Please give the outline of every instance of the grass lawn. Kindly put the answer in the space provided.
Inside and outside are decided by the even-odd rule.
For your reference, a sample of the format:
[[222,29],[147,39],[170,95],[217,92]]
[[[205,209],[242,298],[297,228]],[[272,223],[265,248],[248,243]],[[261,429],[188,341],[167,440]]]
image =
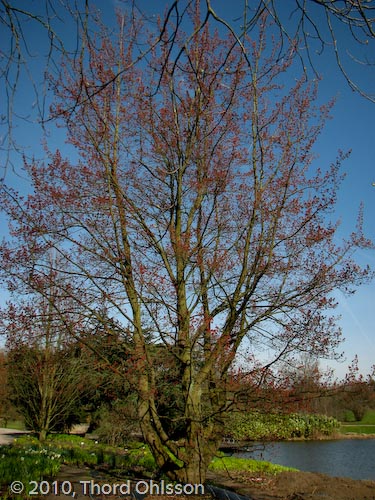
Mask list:
[[340,427],[340,433],[345,434],[349,433],[370,434],[375,434],[375,425],[367,425],[359,424],[355,425],[351,424],[345,424]]
[[0,422],[0,427],[4,427],[8,429],[23,430],[25,430],[25,427],[23,421],[19,420],[11,420],[7,421],[7,425],[6,425],[2,422]]
[[348,433],[371,434],[375,434],[375,410],[367,410],[362,420],[358,422],[342,423],[340,428],[340,432],[344,434]]
[[297,469],[292,468],[270,463],[266,461],[224,456],[214,458],[209,467],[209,470],[216,472],[225,472],[229,471],[242,472],[248,472],[256,474],[275,474],[286,471],[297,471]]
[[363,418],[360,423],[363,424],[370,424],[375,426],[375,410],[367,410]]

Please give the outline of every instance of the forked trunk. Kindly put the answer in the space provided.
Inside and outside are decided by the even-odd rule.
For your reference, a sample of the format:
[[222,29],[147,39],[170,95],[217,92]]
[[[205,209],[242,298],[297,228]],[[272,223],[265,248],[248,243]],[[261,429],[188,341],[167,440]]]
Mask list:
[[[205,481],[208,467],[217,449],[217,445],[210,444],[197,434],[194,436],[190,435],[190,439],[182,440],[185,442],[180,444],[177,449],[173,446],[173,443],[169,447],[166,443],[160,447],[156,445],[157,439],[152,438],[153,433],[148,432],[148,437],[144,434],[145,440],[149,445],[161,473],[165,474],[173,481],[185,484],[203,484]],[[196,442],[194,446],[188,443],[192,441]]]
[[218,448],[222,429],[219,418],[215,425],[210,419],[204,418],[201,412],[201,391],[196,391],[194,395],[190,394],[189,402],[186,406],[184,418],[187,424],[185,432],[178,441],[172,440],[155,424],[157,417],[153,420],[151,411],[142,411],[141,427],[144,438],[151,450],[157,464],[160,473],[166,474],[171,480],[186,484],[204,484],[208,467]]

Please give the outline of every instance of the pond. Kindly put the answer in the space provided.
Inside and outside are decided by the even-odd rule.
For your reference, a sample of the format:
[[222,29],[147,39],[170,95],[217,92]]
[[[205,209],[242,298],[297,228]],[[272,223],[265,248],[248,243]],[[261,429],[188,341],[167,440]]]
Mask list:
[[302,441],[280,442],[267,443],[263,445],[259,443],[256,444],[256,450],[247,452],[235,452],[233,456],[244,458],[250,458],[261,459],[286,466],[294,467],[304,471],[324,473],[333,476],[348,477],[354,479],[368,479],[375,480],[375,439],[342,439],[344,440],[320,441]]

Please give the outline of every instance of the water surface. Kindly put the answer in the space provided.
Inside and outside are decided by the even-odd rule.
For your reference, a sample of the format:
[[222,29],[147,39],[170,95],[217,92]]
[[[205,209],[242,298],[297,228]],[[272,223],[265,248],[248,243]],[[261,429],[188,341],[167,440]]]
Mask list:
[[280,442],[268,443],[264,445],[257,443],[257,450],[253,452],[239,452],[232,455],[244,458],[250,458],[261,459],[286,466],[294,467],[302,471],[317,472],[324,473],[333,476],[347,477],[355,479],[368,479],[375,480],[375,439],[342,439],[344,440],[320,441],[302,441]]

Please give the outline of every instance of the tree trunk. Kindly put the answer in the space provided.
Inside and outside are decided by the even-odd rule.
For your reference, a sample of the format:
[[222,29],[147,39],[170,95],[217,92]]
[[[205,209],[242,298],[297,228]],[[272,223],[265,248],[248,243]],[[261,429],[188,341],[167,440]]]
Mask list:
[[[208,466],[214,455],[217,449],[217,444],[209,443],[203,438],[202,434],[201,424],[189,433],[189,439],[184,441],[183,445],[179,443],[177,451],[173,445],[163,444],[156,438],[156,433],[151,431],[144,433],[144,437],[151,449],[159,468],[159,472],[165,474],[172,480],[180,483],[193,484],[202,484],[205,482]],[[158,441],[162,446],[158,446]]]
[[145,412],[145,405],[142,412],[141,427],[144,439],[150,447],[160,472],[166,474],[171,480],[188,484],[204,484],[208,467],[218,448],[220,442],[222,429],[220,420],[214,423],[204,417],[202,410],[202,389],[192,384],[186,398],[186,403],[184,419],[186,423],[186,431],[179,441],[170,440],[156,425],[156,419],[152,419],[151,404],[149,407],[149,411]]
[[41,429],[38,433],[38,438],[40,442],[44,442],[46,440],[47,434],[47,430],[45,428]]

